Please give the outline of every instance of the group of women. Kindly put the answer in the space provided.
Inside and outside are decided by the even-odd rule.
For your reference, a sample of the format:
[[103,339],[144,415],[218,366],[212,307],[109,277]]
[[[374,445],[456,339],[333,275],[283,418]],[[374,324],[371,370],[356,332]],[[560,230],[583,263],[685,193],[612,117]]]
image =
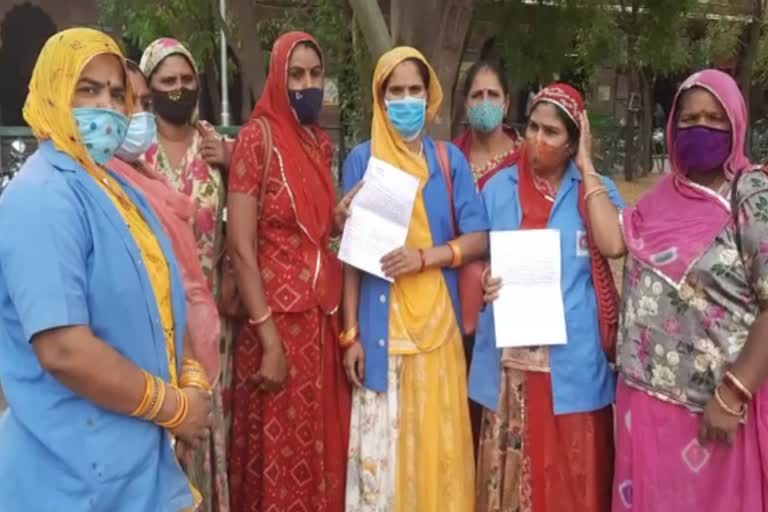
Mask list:
[[[381,57],[374,72],[371,140],[353,149],[342,167],[343,198],[338,202],[331,173],[332,143],[317,124],[323,101],[324,55],[308,33],[286,33],[275,42],[265,91],[234,143],[197,119],[198,75],[192,55],[173,38],[153,42],[138,64],[125,60],[114,41],[94,29],[71,29],[52,36],[43,49],[32,77],[24,115],[41,144],[0,199],[0,374],[10,406],[0,420],[0,503],[17,511],[312,511],[649,512],[661,510],[768,511],[767,399],[768,349],[760,340],[768,326],[768,176],[743,155],[747,115],[737,84],[725,74],[711,69],[693,75],[682,85],[667,127],[673,171],[634,207],[624,207],[615,186],[593,166],[590,127],[580,92],[565,83],[550,84],[533,99],[524,137],[503,126],[510,95],[503,72],[494,63],[480,62],[468,71],[465,90],[469,129],[453,145],[424,135],[442,102],[441,84],[427,60],[415,48],[396,48]],[[504,285],[487,270],[473,280],[466,264],[486,259],[489,230],[559,229],[567,344],[550,347],[496,348],[493,303]],[[330,247],[340,234],[373,156],[417,178],[419,186],[404,246],[381,258],[384,279],[341,264]],[[606,259],[626,256],[621,303]],[[466,318],[471,293],[483,289],[486,303],[478,317]],[[479,407],[471,421],[469,396]]]

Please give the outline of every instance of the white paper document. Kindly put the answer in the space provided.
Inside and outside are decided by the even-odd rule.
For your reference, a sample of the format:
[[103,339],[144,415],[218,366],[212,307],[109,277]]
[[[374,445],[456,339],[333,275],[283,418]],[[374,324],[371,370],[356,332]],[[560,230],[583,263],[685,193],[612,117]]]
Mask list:
[[346,221],[339,251],[339,258],[346,263],[371,274],[393,281],[384,275],[381,269],[381,258],[392,251],[404,246],[419,185],[418,178],[381,160],[371,157],[363,179],[364,184],[352,201],[350,208],[351,215]]
[[499,231],[490,233],[492,275],[502,279],[503,285],[498,298],[494,303],[495,330],[497,347],[522,347],[566,344],[567,338],[561,284],[561,244],[559,231],[546,229],[533,230]]

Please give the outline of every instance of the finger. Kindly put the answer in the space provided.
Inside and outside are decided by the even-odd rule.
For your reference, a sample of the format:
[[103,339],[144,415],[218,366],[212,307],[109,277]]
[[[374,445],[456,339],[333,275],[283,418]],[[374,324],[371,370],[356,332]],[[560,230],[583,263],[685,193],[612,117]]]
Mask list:
[[362,356],[357,359],[355,363],[356,369],[357,384],[360,388],[363,385],[365,368],[364,361],[364,356]]
[[360,181],[344,196],[343,201],[347,202],[347,204],[351,203],[352,200],[362,187],[363,185],[363,181]]
[[263,376],[260,371],[253,375],[252,378],[252,382],[258,386],[262,384],[264,380]]
[[707,430],[707,429],[702,422],[700,425],[698,431],[698,440],[701,445],[705,445],[708,443]]

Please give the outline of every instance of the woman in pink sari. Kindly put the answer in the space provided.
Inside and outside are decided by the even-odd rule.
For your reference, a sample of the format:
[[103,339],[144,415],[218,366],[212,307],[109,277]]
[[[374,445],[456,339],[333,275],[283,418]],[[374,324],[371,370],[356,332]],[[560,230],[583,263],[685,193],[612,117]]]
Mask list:
[[743,152],[748,119],[743,98],[733,78],[717,70],[706,70],[689,77],[679,90],[668,124],[669,155],[674,170],[632,208],[625,209],[620,217],[627,255],[618,352],[619,380],[616,405],[616,461],[613,502],[613,512],[701,511],[714,512],[768,512],[768,390],[765,379],[768,375],[768,312],[768,178],[762,169],[751,164]]

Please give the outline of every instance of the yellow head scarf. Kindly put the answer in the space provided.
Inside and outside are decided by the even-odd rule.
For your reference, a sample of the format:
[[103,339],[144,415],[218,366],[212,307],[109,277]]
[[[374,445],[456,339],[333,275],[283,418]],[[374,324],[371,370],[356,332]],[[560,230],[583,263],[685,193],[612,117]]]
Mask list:
[[410,47],[397,47],[384,54],[379,60],[375,69],[372,86],[373,102],[373,114],[371,135],[372,143],[372,155],[410,173],[423,177],[428,176],[428,170],[423,159],[408,150],[405,143],[397,132],[392,126],[388,119],[382,88],[386,80],[398,65],[409,59],[416,59],[426,65],[430,76],[430,83],[427,93],[427,122],[431,122],[437,114],[443,101],[443,92],[437,76],[433,69],[424,56],[417,49]]
[[[122,52],[113,39],[99,31],[86,28],[73,28],[55,34],[48,39],[39,56],[34,69],[29,86],[29,92],[23,111],[25,119],[39,140],[51,140],[57,149],[65,153],[82,165],[91,175],[100,174],[100,168],[92,159],[82,141],[73,115],[71,105],[77,83],[83,70],[93,57],[103,54],[112,54],[124,60]],[[126,79],[127,95],[126,99],[128,112],[132,110],[130,85]]]
[[[431,352],[460,335],[449,294],[441,270],[429,269],[423,272],[401,276],[396,279],[391,290],[392,297],[389,322],[390,354],[407,354]],[[408,59],[415,59],[424,63],[429,71],[430,82],[427,94],[427,122],[432,121],[439,110],[443,99],[441,86],[435,72],[420,52],[411,47],[398,47],[381,56],[374,73],[373,90],[372,155],[393,165],[402,170],[419,178],[421,183],[409,227],[406,243],[409,248],[428,248],[433,246],[428,216],[421,191],[429,176],[428,162],[424,156],[408,150],[406,144],[388,120],[382,88],[384,83],[398,65]]]

